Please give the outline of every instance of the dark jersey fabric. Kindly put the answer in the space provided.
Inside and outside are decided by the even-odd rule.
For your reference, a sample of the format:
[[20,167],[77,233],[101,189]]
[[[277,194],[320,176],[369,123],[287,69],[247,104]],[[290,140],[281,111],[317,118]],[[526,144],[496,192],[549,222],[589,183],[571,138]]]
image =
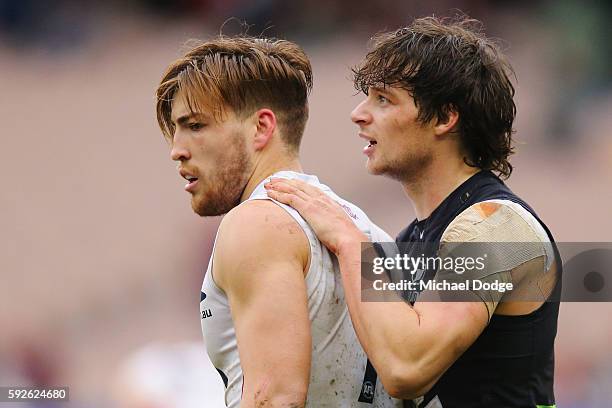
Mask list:
[[[556,336],[561,286],[561,262],[556,247],[557,283],[549,299],[537,310],[527,315],[517,316],[493,315],[489,324],[474,343],[443,375],[427,394],[418,407],[424,407],[437,396],[444,408],[498,407],[502,408],[548,406],[554,405],[553,381],[554,373],[554,341]],[[460,213],[475,203],[493,199],[503,199],[518,203],[531,213],[542,225],[553,242],[553,238],[547,227],[537,216],[533,209],[511,191],[500,179],[490,172],[482,170],[466,181],[448,196],[427,219],[413,222],[398,235],[396,242],[411,242],[407,248],[416,247],[423,243],[439,244],[443,231]],[[429,270],[420,279],[428,280],[434,278]],[[410,401],[405,401],[406,408],[416,406]]]

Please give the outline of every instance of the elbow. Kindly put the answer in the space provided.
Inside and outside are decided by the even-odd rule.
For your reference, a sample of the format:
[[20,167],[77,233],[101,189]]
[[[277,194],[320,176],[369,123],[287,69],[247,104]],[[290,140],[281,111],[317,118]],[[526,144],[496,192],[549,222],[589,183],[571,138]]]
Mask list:
[[[264,407],[268,406],[273,407],[291,407],[302,408],[306,406],[307,392],[296,391],[294,392],[289,392],[276,395],[268,401],[256,401],[255,407]],[[269,401],[269,405],[264,404]]]
[[[262,387],[255,391],[254,395],[252,397],[252,406],[259,407],[293,407],[300,408],[304,407],[306,403],[308,386],[303,386],[303,384],[283,384],[283,387]],[[246,404],[246,406],[251,406],[251,404]]]
[[414,399],[423,395],[430,390],[434,383],[425,373],[424,370],[412,367],[406,367],[402,364],[395,364],[384,372],[380,373],[381,382],[386,391],[391,397],[399,399]]

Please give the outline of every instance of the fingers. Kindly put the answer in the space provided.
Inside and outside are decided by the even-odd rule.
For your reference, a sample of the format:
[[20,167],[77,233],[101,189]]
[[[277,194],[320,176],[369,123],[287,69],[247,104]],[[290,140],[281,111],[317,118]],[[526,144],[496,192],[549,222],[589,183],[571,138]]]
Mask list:
[[278,178],[273,178],[270,182],[263,184],[269,197],[294,208],[300,212],[303,216],[309,217],[316,213],[328,213],[330,217],[334,214],[344,216],[346,216],[346,209],[343,208],[320,189],[314,186],[308,184],[300,180],[294,180]]
[[291,180],[281,179],[272,179],[275,180],[263,185],[269,191],[271,190],[283,193],[290,194],[294,195],[303,199],[307,200],[312,197],[297,185],[288,182]]
[[268,185],[275,189],[279,191],[293,193],[298,194],[302,197],[305,197],[300,192],[308,196],[316,198],[325,195],[320,189],[305,182],[300,180],[294,179],[272,178]]
[[277,201],[290,206],[294,208],[299,211],[304,208],[306,204],[306,200],[298,194],[297,189],[292,192],[281,191],[276,189],[272,189],[265,185],[267,192],[267,196]]

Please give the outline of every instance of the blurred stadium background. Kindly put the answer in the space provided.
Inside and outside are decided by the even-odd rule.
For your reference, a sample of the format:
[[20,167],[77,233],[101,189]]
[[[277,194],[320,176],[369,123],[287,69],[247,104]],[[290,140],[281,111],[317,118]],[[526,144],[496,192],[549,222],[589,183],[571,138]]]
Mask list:
[[[457,8],[484,22],[488,35],[502,38],[517,74],[517,153],[512,159],[516,169],[508,184],[535,207],[560,241],[612,241],[612,92],[611,7],[602,2],[573,0],[543,1],[348,1],[144,0],[138,1],[0,0],[0,117],[2,133],[0,171],[0,385],[70,385],[71,407],[180,408],[219,406],[220,381],[205,357],[198,312],[199,292],[218,219],[202,219],[194,215],[154,118],[154,90],[166,65],[179,56],[186,40],[214,36],[230,16],[252,24],[249,33],[288,38],[301,44],[312,59],[315,83],[311,98],[311,113],[301,151],[304,167],[346,198],[354,201],[393,236],[413,218],[412,208],[397,183],[366,174],[360,141],[348,114],[361,98],[351,86],[349,70],[364,54],[368,38],[377,31],[405,25],[414,16],[455,14]],[[609,304],[562,304],[557,345],[556,391],[559,407],[601,407],[612,401],[612,315]],[[222,30],[228,35],[241,30],[237,21],[229,21]]]

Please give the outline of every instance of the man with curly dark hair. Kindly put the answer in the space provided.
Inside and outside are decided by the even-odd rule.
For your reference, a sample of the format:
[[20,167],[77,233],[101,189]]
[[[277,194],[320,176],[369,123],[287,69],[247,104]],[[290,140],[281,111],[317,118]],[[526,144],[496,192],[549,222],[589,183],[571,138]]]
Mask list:
[[[417,268],[410,273],[413,286],[394,302],[362,302],[361,242],[368,242],[338,205],[312,186],[290,180],[274,180],[267,185],[269,196],[296,208],[315,230],[320,240],[337,255],[353,325],[375,371],[390,395],[406,400],[405,406],[436,407],[554,407],[554,351],[561,285],[561,266],[552,235],[530,206],[501,182],[513,172],[507,157],[512,153],[512,127],[516,112],[511,68],[498,45],[484,35],[479,22],[463,17],[448,20],[429,17],[415,20],[410,26],[375,36],[373,48],[353,71],[355,87],[367,96],[350,115],[359,128],[359,136],[366,140],[367,171],[398,180],[411,200],[417,217],[395,239],[408,254],[423,253],[440,257],[467,242],[485,243],[490,255],[484,268],[444,271],[439,266]],[[445,290],[432,285],[445,277],[466,292],[447,300]]]

